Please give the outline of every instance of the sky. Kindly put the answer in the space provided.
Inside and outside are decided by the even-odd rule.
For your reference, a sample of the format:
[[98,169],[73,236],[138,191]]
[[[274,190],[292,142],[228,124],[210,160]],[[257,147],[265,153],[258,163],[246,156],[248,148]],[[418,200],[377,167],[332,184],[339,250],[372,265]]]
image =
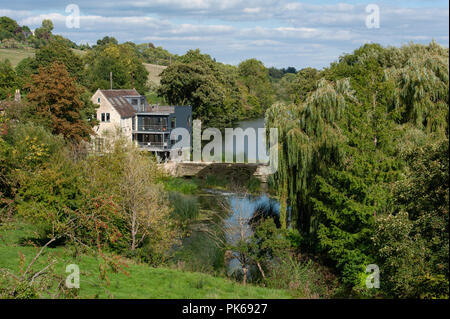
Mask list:
[[[314,67],[320,69],[327,66],[345,53],[350,53],[365,43],[379,43],[385,46],[399,46],[412,42],[428,44],[432,39],[445,46],[449,47],[449,2],[440,0],[395,0],[369,1],[355,0],[346,2],[323,0],[308,1],[282,0],[125,0],[118,1],[104,0],[40,0],[0,1],[0,16],[8,16],[18,21],[19,25],[27,25],[32,29],[39,27],[43,19],[51,19],[55,26],[53,33],[62,35],[77,43],[95,44],[97,40],[107,35],[116,37],[119,42],[152,43],[180,55],[191,49],[198,48],[221,62],[236,65],[249,58],[258,58],[268,67]],[[79,28],[73,18],[74,11],[66,11],[67,5],[76,5],[80,13]]]

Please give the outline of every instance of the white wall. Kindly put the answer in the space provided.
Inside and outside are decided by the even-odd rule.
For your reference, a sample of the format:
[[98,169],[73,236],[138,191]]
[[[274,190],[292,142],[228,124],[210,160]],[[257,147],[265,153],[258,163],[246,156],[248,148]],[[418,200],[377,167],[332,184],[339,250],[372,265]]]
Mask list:
[[[105,97],[100,90],[96,90],[98,91],[92,96],[91,101],[95,104],[100,105],[97,110],[97,119],[101,121],[101,113],[110,113],[110,122],[104,122],[100,122],[98,126],[94,127],[94,131],[97,133],[97,137],[101,137],[108,133],[112,136],[114,136],[119,128],[123,135],[127,137],[131,142],[132,138],[132,118],[121,118],[120,114],[119,114],[111,104]],[[98,102],[98,98],[100,98],[100,103]]]

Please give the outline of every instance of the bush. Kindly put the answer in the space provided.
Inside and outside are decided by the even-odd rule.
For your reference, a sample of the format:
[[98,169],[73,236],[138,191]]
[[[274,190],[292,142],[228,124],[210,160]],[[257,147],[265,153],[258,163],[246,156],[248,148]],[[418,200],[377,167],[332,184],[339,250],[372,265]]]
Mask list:
[[171,192],[177,192],[185,194],[193,194],[197,193],[198,189],[198,188],[197,184],[191,181],[182,178],[172,177],[165,177],[162,181],[165,190]]
[[311,260],[306,262],[302,262],[291,256],[289,256],[273,261],[270,265],[269,271],[267,273],[267,278],[266,282],[268,287],[273,288],[290,290],[294,297],[299,298],[317,299],[318,298],[329,298],[333,297],[337,285],[337,281],[334,275],[325,270],[322,270],[315,264]]

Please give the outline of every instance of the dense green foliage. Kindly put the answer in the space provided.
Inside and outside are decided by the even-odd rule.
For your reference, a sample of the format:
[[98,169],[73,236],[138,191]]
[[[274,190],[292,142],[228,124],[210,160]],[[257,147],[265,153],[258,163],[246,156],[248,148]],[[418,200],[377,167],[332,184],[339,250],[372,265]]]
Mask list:
[[3,41],[5,39],[14,39],[18,41],[22,41],[25,40],[26,35],[26,31],[30,31],[28,27],[20,27],[15,20],[5,16],[1,17],[0,18],[0,41]]
[[87,66],[86,74],[87,87],[93,92],[98,89],[110,89],[110,73],[112,72],[113,89],[128,88],[136,88],[141,94],[145,93],[148,74],[133,46],[127,43],[123,44],[108,43],[106,44],[97,46],[92,50],[87,53],[84,59]]
[[19,81],[18,77],[9,60],[0,61],[0,100],[3,100],[14,95],[15,89],[19,88]]
[[222,64],[215,61],[208,55],[201,54],[199,50],[192,50],[177,58],[176,62],[169,66],[162,74],[161,85],[158,90],[159,95],[163,96],[169,103],[181,105],[192,105],[194,117],[201,119],[206,126],[221,128],[228,127],[234,124],[237,120],[262,116],[263,112],[273,103],[273,94],[269,79],[267,70],[261,62],[254,59],[244,61],[237,67]]
[[151,43],[145,44],[136,45],[140,56],[145,63],[167,66],[171,65],[172,63],[176,62],[178,56],[171,53],[160,46],[156,47]]
[[209,55],[201,54],[199,50],[186,52],[186,55],[180,57],[177,62],[168,67],[162,74],[161,85],[158,90],[158,94],[164,97],[170,104],[181,105],[191,105],[193,109],[193,114],[194,118],[201,119],[205,125],[213,127],[224,127],[233,123],[239,118],[240,106],[238,98],[239,95],[233,79],[229,74],[224,65],[214,62]]
[[[286,208],[290,206],[293,224],[301,231],[303,249],[320,254],[341,273],[343,283],[350,287],[358,286],[366,265],[377,262],[390,265],[381,270],[385,280],[382,290],[385,294],[407,297],[448,295],[448,290],[422,291],[424,284],[407,289],[404,277],[395,275],[397,271],[412,277],[417,273],[424,278],[448,281],[448,262],[442,262],[448,255],[448,242],[442,238],[448,237],[448,179],[438,171],[439,179],[431,174],[409,179],[407,188],[411,195],[406,201],[401,200],[406,194],[394,196],[392,189],[404,180],[405,173],[415,169],[418,163],[429,167],[434,162],[443,169],[448,166],[448,157],[424,157],[424,153],[413,161],[404,158],[403,153],[420,145],[420,140],[425,138],[430,142],[448,146],[448,50],[433,42],[427,46],[413,44],[400,48],[383,48],[378,45],[365,45],[353,53],[342,57],[322,72],[317,86],[311,86],[306,98],[300,96],[296,104],[287,105],[279,104],[273,106],[266,114],[269,127],[279,127],[281,142],[279,170],[273,181],[282,201],[282,216],[286,220]],[[387,234],[380,234],[379,220],[402,209],[409,213],[411,223],[403,230],[392,228],[392,238]],[[410,273],[405,267],[416,267],[413,261],[421,259],[421,254],[409,260],[408,254],[421,253],[419,241],[413,241],[413,236],[425,236],[434,240],[440,246],[426,245],[434,261],[424,262],[428,264]],[[421,188],[430,183],[434,186],[426,194],[434,194],[436,188],[438,200],[425,201],[427,206],[422,208],[420,218],[412,211],[420,207],[419,193],[411,185]],[[375,249],[376,245],[396,247],[394,241],[406,249],[405,255],[392,257],[389,252]],[[397,232],[405,237],[397,237]]]

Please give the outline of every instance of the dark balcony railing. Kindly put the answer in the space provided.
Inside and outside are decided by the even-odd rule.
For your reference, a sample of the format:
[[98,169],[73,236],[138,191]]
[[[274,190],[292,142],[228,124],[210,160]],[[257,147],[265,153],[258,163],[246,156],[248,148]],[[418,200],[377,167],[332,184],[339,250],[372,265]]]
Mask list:
[[141,147],[158,148],[168,148],[168,143],[166,142],[138,142],[138,145]]
[[169,128],[169,126],[167,125],[139,125],[138,128],[139,131],[159,131],[163,132],[168,130]]

